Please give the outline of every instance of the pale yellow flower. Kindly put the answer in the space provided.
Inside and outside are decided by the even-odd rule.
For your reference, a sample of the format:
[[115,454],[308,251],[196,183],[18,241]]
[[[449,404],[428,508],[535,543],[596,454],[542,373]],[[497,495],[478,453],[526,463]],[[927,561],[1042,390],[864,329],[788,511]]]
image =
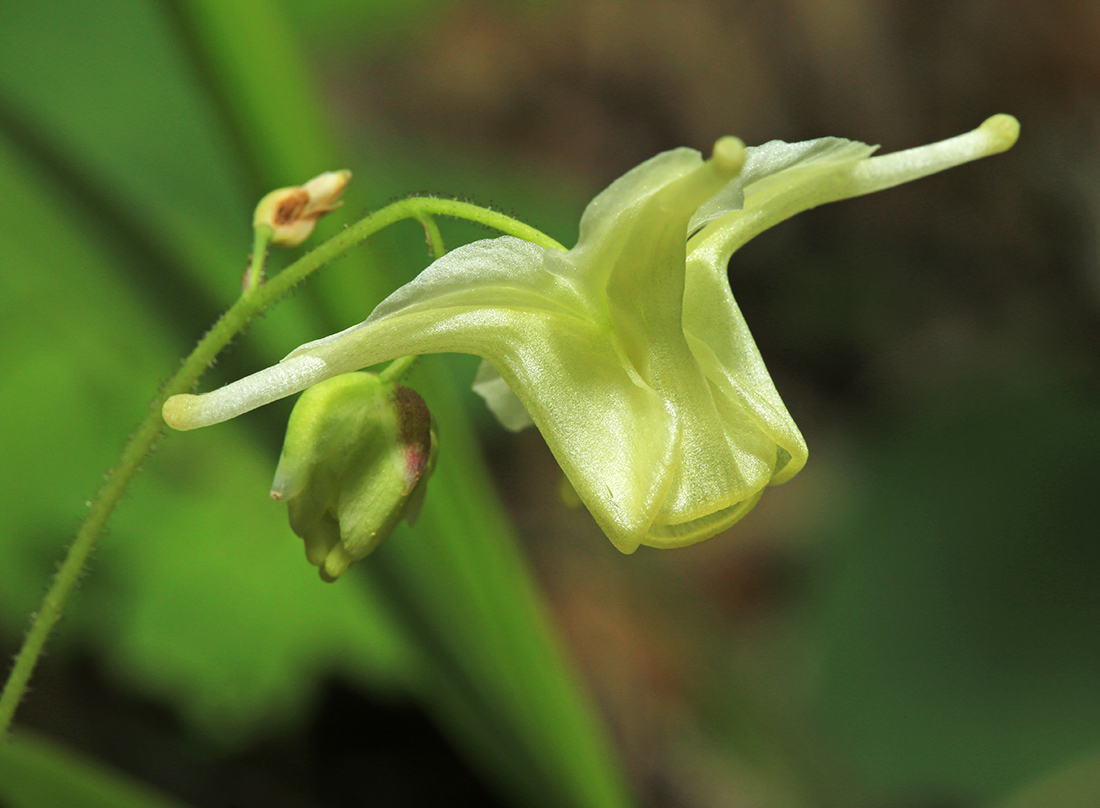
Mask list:
[[[626,174],[591,201],[582,218],[577,246],[563,253],[508,236],[465,245],[442,257],[380,304],[364,322],[335,335],[299,347],[278,365],[203,396],[176,396],[165,405],[168,424],[183,429],[217,423],[341,373],[409,354],[456,352],[477,354],[490,363],[542,433],[579,497],[614,544],[625,553],[643,545],[672,548],[700,541],[730,526],[751,509],[768,485],[790,480],[806,463],[807,447],[774,386],[728,285],[727,264],[732,253],[754,236],[794,214],[820,204],[879,190],[1010,148],[1019,133],[1015,119],[999,114],[966,135],[878,158],[866,144],[833,138],[791,144],[775,141],[747,150],[734,137],[719,140],[709,160],[690,148],[664,152]],[[490,398],[518,424],[523,413],[490,381]]]

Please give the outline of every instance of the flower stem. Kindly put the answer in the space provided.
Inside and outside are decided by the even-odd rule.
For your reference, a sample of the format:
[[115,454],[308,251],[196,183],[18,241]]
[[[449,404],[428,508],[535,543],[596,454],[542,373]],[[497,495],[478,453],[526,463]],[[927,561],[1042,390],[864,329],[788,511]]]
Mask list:
[[433,259],[437,259],[441,257],[447,252],[437,223],[431,215],[425,213],[417,216],[416,218],[424,228],[430,251]]
[[[47,641],[83,571],[98,538],[137,471],[156,444],[164,428],[160,410],[169,396],[189,392],[220,351],[251,319],[277,301],[296,284],[351,247],[389,225],[407,218],[415,218],[425,226],[434,253],[444,248],[432,214],[473,221],[552,249],[565,250],[560,244],[534,228],[502,214],[464,202],[428,197],[409,197],[374,212],[299,259],[266,283],[261,281],[268,240],[256,232],[252,264],[245,276],[242,295],[218,320],[151,403],[148,413],[131,437],[118,460],[106,476],[38,611],[31,616],[31,624],[0,697],[0,741],[6,738],[16,710]],[[396,379],[407,370],[415,356],[398,359],[383,372]]]
[[247,294],[263,283],[264,277],[264,272],[269,244],[274,232],[270,226],[262,224],[254,228],[254,238],[250,262],[242,281],[242,293]]
[[378,375],[380,380],[384,383],[397,382],[407,373],[419,358],[418,354],[417,355],[404,356],[394,360],[383,369]]

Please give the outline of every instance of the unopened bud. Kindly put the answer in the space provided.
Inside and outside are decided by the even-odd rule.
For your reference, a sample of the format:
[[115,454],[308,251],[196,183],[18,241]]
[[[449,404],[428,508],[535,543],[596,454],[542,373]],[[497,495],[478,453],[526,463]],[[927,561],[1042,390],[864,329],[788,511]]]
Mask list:
[[353,563],[373,551],[404,517],[411,525],[418,513],[435,460],[436,438],[430,414],[422,398],[414,390],[392,383],[382,382],[376,374],[357,372],[337,376],[317,384],[302,394],[289,419],[287,433],[271,492],[273,498],[287,501],[291,528],[305,541],[308,561],[319,567],[322,579],[333,582]]
[[348,169],[320,174],[302,186],[278,189],[267,194],[256,207],[254,214],[254,227],[267,226],[274,232],[269,243],[277,246],[294,247],[302,243],[312,232],[319,218],[343,204],[338,200],[351,178],[351,173]]

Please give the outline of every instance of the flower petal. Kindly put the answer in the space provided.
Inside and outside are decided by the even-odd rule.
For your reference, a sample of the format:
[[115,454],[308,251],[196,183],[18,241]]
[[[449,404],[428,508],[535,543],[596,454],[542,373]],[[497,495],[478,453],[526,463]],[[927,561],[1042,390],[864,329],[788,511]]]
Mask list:
[[873,146],[832,138],[792,145],[777,140],[748,150],[743,188],[739,190],[734,184],[703,205],[692,223],[692,232],[703,228],[691,238],[690,250],[707,256],[708,263],[722,267],[734,251],[759,233],[800,212],[822,204],[882,190],[980,158],[1003,152],[1012,146],[1019,134],[1019,124],[1011,115],[994,115],[975,130],[943,141],[879,157],[871,157]]
[[804,439],[784,405],[730,289],[724,270],[702,264],[702,259],[693,255],[689,260],[684,302],[684,328],[691,351],[719,400],[726,403],[725,418],[740,423],[751,423],[779,448],[769,484],[779,484],[793,477],[805,464],[808,454]]
[[535,424],[523,404],[492,365],[483,360],[480,364],[472,387],[473,391],[485,400],[486,405],[501,424],[510,431],[519,432]]
[[792,144],[777,139],[755,147],[747,147],[745,164],[742,172],[716,195],[699,207],[689,226],[689,232],[695,233],[707,223],[729,212],[744,209],[746,188],[751,188],[751,193],[759,193],[784,174],[783,181],[790,181],[795,178],[804,183],[812,183],[816,177],[833,172],[839,167],[855,163],[870,156],[879,147],[841,138],[827,137]]
[[303,346],[287,359],[309,356],[332,368],[344,363],[361,367],[407,353],[460,352],[478,354],[492,364],[523,403],[582,498],[603,527],[624,548],[635,549],[662,505],[675,455],[675,437],[668,404],[624,358],[608,325],[591,316],[564,277],[570,274],[569,255],[547,250],[509,236],[460,247],[437,261],[416,280],[387,299],[365,322],[338,335]]

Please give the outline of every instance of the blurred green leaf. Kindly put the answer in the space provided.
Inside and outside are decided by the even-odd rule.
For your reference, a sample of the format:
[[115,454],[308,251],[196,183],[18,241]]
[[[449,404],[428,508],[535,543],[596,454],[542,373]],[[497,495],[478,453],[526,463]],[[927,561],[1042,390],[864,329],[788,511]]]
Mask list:
[[[266,727],[285,725],[310,706],[318,681],[335,673],[377,688],[391,688],[409,678],[410,652],[373,588],[324,586],[304,559],[303,547],[286,525],[285,508],[267,497],[272,467],[240,433],[228,431],[165,445],[133,488],[132,504],[114,521],[113,538],[101,553],[103,585],[88,596],[97,612],[112,617],[94,630],[100,645],[113,651],[109,662],[119,676],[185,707],[192,722],[225,743],[238,742]],[[115,568],[126,571],[126,580],[119,580]]]
[[997,808],[1094,808],[1100,804],[1100,751],[1094,750],[1049,774],[1019,791],[1007,800],[997,804]]
[[0,744],[0,802],[8,808],[183,808],[183,804],[109,769],[102,764],[91,761],[31,734],[18,733],[7,743]]
[[[239,432],[203,435],[190,446],[175,440],[149,461],[128,507],[123,507],[100,553],[101,563],[73,601],[60,642],[94,636],[110,665],[123,680],[175,702],[197,727],[227,743],[238,741],[257,726],[285,723],[308,705],[318,679],[339,670],[374,684],[392,683],[408,665],[403,641],[369,588],[323,588],[304,565],[301,547],[287,529],[283,510],[265,496],[271,472],[269,457]],[[6,571],[0,593],[0,619],[9,635],[18,636],[40,597],[45,578],[79,520],[97,472],[107,466],[126,432],[145,414],[144,402],[168,370],[164,359],[175,351],[168,329],[94,240],[84,235],[85,218],[54,195],[0,141],[0,180],[9,191],[0,201],[7,271],[0,276],[0,292],[11,313],[0,325],[7,350],[0,361],[8,396],[0,449],[24,464],[5,478],[0,506],[11,539],[0,543],[0,566]],[[33,310],[34,320],[16,315]]]
[[[298,182],[335,165],[337,151],[297,43],[278,5],[257,0],[155,3],[127,0],[105,7],[49,0],[11,14],[0,36],[14,58],[0,66],[0,99],[24,130],[9,125],[0,146],[5,257],[3,338],[10,349],[1,361],[9,411],[0,449],[23,462],[0,503],[12,540],[0,543],[6,581],[0,592],[3,628],[13,637],[32,608],[51,564],[79,520],[83,500],[144,408],[142,403],[199,333],[180,334],[181,323],[149,303],[161,267],[145,265],[153,254],[180,268],[178,305],[232,300],[249,241],[247,223],[258,185]],[[267,491],[280,437],[268,428],[279,407],[235,425],[173,438],[153,457],[118,516],[58,636],[64,643],[94,641],[119,679],[176,704],[195,727],[229,745],[302,713],[319,677],[335,672],[374,688],[402,682],[435,710],[452,733],[528,805],[626,805],[625,789],[593,711],[565,660],[532,579],[503,518],[444,361],[432,360],[413,376],[441,425],[442,457],[418,528],[396,535],[352,577],[330,588],[320,585]],[[304,294],[255,325],[244,342],[271,362],[298,342],[359,320],[401,277],[344,270],[327,273]],[[366,183],[361,196],[393,194]]]
[[959,378],[908,394],[893,415],[861,422],[861,500],[850,521],[831,532],[827,571],[814,619],[824,643],[819,693],[833,730],[849,747],[853,761],[871,788],[895,792],[962,791],[987,801],[1100,739],[1100,650],[1095,641],[1100,602],[1095,584],[1100,565],[1095,538],[1100,511],[1095,495],[1100,476],[1094,463],[1080,461],[1100,453],[1096,397],[1067,383],[1061,367],[1021,345],[1000,363],[980,356]]
[[458,420],[461,411],[454,389],[441,384],[443,359],[428,357],[414,377],[439,419],[440,457],[417,528],[396,534],[377,551],[374,562],[381,574],[380,581],[430,656],[423,696],[445,717],[462,719],[456,726],[482,748],[496,750],[495,769],[532,805],[625,805],[625,793],[610,771],[605,739],[593,728],[591,710],[550,629],[545,605],[536,595],[531,575],[489,486],[476,443]]

